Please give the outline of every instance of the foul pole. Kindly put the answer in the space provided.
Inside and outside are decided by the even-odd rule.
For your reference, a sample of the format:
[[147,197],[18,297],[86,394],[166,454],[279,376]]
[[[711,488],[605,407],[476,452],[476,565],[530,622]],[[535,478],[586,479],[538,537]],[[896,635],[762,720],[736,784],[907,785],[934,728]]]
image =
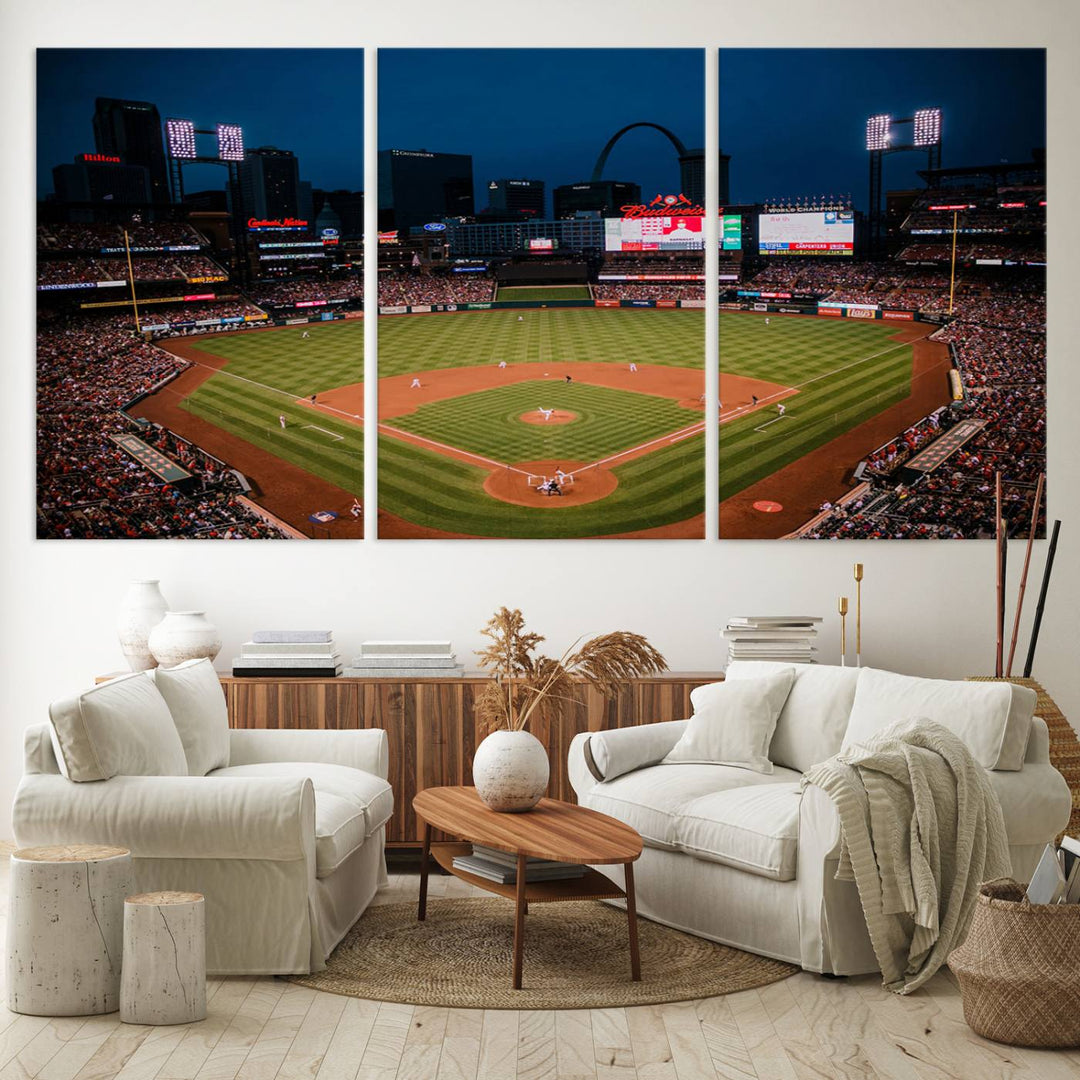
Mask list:
[[128,229],[124,228],[124,232],[125,250],[129,275],[129,282],[136,326],[137,333],[141,333],[141,329],[137,304],[137,300],[130,248]]
[[953,315],[955,284],[955,275],[958,221],[958,212],[953,210],[953,222],[951,256],[950,281],[949,302],[948,314]]

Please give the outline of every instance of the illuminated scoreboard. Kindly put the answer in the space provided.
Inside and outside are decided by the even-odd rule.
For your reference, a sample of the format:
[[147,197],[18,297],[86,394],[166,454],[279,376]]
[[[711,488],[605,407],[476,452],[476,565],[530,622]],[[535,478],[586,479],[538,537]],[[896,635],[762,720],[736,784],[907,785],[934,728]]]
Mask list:
[[703,217],[696,215],[672,215],[629,218],[605,218],[605,250],[610,252],[702,250],[703,246]]
[[786,255],[839,256],[854,256],[854,211],[831,211],[761,214],[758,220],[759,241],[758,246],[759,254],[765,256]]

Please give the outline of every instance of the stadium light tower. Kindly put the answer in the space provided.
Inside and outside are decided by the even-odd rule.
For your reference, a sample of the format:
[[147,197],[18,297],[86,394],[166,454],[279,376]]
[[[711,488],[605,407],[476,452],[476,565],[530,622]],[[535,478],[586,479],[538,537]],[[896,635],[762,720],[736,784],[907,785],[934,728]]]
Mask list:
[[[239,200],[239,166],[245,159],[243,131],[241,125],[220,123],[211,128],[198,128],[192,120],[169,118],[165,122],[167,160],[172,198],[175,203],[182,203],[184,199],[183,166],[193,164],[211,164],[225,167],[228,175],[228,187],[234,198],[232,230],[238,256],[237,262],[241,275],[247,274],[247,230],[244,226],[243,207],[234,204]],[[216,137],[213,155],[199,152],[197,139],[199,135]]]
[[[911,117],[895,118],[888,114],[876,114],[868,118],[866,124],[866,148],[869,154],[869,214],[870,255],[879,255],[883,238],[883,158],[890,153],[913,151],[926,152],[928,170],[940,169],[941,163],[942,125],[942,110],[936,107],[918,108]],[[902,129],[910,124],[910,136]]]

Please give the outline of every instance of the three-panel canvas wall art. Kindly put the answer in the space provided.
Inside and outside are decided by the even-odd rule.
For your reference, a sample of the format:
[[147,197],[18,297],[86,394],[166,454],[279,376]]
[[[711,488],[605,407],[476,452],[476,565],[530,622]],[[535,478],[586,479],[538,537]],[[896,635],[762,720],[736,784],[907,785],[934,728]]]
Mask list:
[[[377,170],[364,171],[364,50],[40,50],[38,55],[37,536],[44,539],[173,539],[706,538],[706,505],[718,506],[720,539],[977,538],[994,535],[999,498],[1008,531],[1027,534],[1046,461],[1046,275],[1045,52],[1019,49],[721,49],[718,141],[707,137],[704,49],[421,49],[377,50]],[[376,394],[365,394],[364,327],[377,319]],[[708,446],[718,444],[718,487],[705,481]],[[377,472],[377,502],[364,501],[364,467]],[[376,425],[376,459],[364,461],[365,426]],[[377,262],[377,296],[363,291],[369,263]]]

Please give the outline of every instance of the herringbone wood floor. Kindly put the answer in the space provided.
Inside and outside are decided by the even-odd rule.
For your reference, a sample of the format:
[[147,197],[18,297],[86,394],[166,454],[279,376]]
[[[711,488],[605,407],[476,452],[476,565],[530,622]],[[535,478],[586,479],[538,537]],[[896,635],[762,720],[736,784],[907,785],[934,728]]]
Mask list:
[[[121,1024],[117,1015],[53,1019],[18,1015],[0,1008],[0,1078],[59,1080],[285,1080],[752,1080],[820,1080],[833,1077],[895,1080],[1065,1080],[1080,1077],[1080,1053],[1030,1051],[996,1045],[976,1037],[963,1022],[959,991],[949,973],[939,973],[924,991],[903,999],[885,993],[874,978],[829,980],[803,973],[762,989],[693,1002],[622,1009],[554,1012],[474,1011],[378,1003],[325,994],[270,978],[236,978],[211,981],[207,1020],[187,1027],[147,1028]],[[398,872],[375,902],[410,900],[416,896],[416,872]],[[432,876],[431,896],[468,895],[473,891],[454,878]],[[0,872],[0,901],[6,901],[6,862]]]

